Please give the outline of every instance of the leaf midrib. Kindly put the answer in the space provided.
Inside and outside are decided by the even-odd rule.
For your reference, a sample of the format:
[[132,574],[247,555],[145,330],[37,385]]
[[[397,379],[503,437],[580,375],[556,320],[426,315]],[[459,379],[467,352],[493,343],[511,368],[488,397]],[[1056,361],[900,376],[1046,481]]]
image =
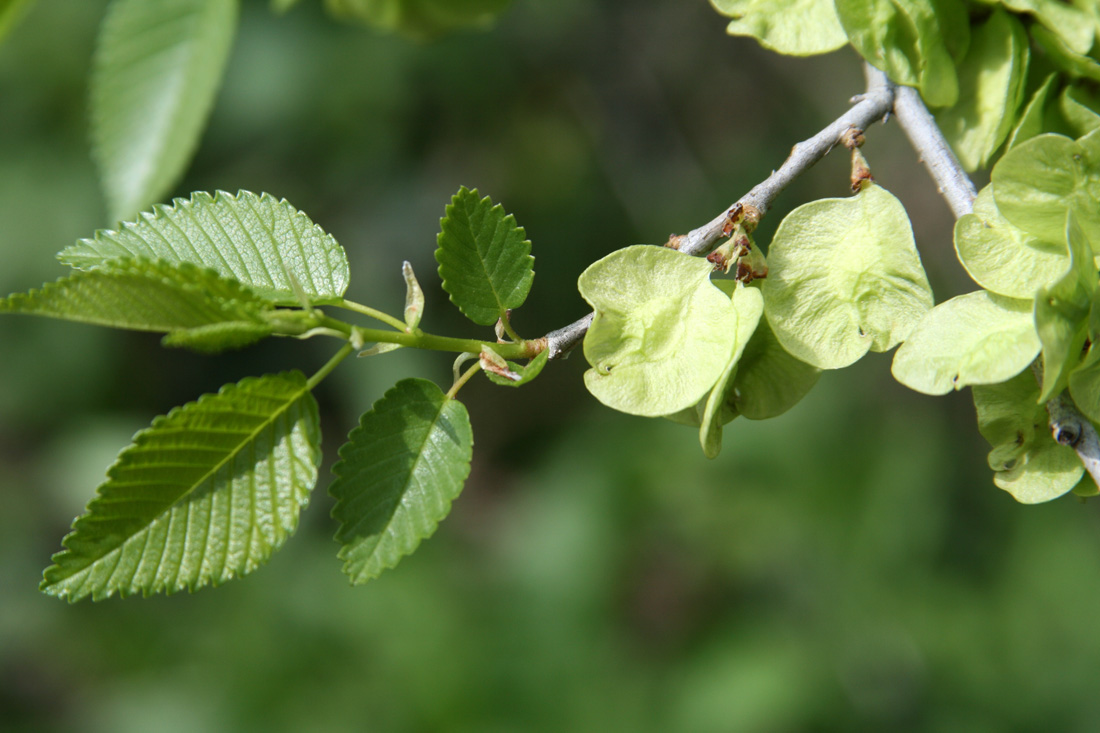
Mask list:
[[[303,387],[294,397],[251,432],[246,440],[242,440],[234,450],[226,454],[226,456],[161,511],[156,514],[118,544],[102,554],[92,558],[84,565],[61,578],[51,581],[46,588],[71,580],[90,571],[93,566],[114,554],[120,553],[128,541],[142,533],[147,533],[152,524],[159,518],[169,513],[195,492],[197,488],[205,483],[242,450],[244,446],[253,443],[261,432],[266,429],[285,413],[308,391],[308,387]],[[158,566],[163,562],[163,550]],[[54,567],[62,568],[55,561]],[[112,476],[108,481],[114,481]],[[113,576],[113,570],[108,578]],[[74,552],[67,548],[69,553]]]

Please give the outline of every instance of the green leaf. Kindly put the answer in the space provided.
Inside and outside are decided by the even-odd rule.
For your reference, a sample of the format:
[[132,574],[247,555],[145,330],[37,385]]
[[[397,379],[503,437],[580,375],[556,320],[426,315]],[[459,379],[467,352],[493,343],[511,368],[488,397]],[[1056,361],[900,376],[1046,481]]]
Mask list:
[[909,220],[900,202],[886,190],[872,183],[856,196],[844,199],[823,199],[805,204],[792,211],[781,223],[768,250],[769,274],[763,285],[766,317],[783,347],[795,357],[822,370],[850,366],[870,350],[885,352],[904,340],[923,315],[933,306],[932,294],[916,249]]
[[1082,85],[1071,85],[1064,88],[1059,101],[1059,106],[1063,116],[1075,133],[1080,136],[1086,135],[1100,127],[1100,101]]
[[1100,63],[1090,57],[1075,51],[1067,45],[1062,37],[1041,26],[1031,26],[1031,35],[1046,53],[1046,57],[1058,68],[1072,78],[1084,78],[1100,82]]
[[421,40],[434,38],[444,33],[465,27],[487,27],[510,4],[511,0],[326,0],[326,9],[336,17],[358,22],[383,30],[397,32],[408,37]]
[[985,186],[978,194],[974,202],[973,213],[962,216],[956,222],[954,233],[955,250],[960,261],[974,280],[984,288],[1008,297],[1032,299],[1038,289],[1051,285],[1062,277],[1069,263],[1064,237],[1055,242],[1047,242],[1023,231],[1004,218],[997,207],[992,186]]
[[270,0],[270,5],[273,12],[277,14],[282,14],[287,12],[301,0]]
[[1006,151],[1027,140],[1038,135],[1043,131],[1045,107],[1049,93],[1058,75],[1050,74],[1033,94],[1019,118],[1006,146]]
[[647,416],[669,415],[696,404],[714,385],[727,366],[736,339],[737,315],[729,297],[710,283],[711,263],[661,246],[636,245],[615,252],[594,263],[582,273],[577,284],[581,294],[594,309],[596,314],[584,340],[584,354],[592,368],[585,373],[585,386],[604,405],[626,413]]
[[2,41],[15,26],[30,7],[34,0],[0,0],[0,41]]
[[934,3],[923,0],[835,0],[837,13],[852,45],[872,65],[882,70],[895,82],[919,88],[922,96],[930,106],[951,106],[958,100],[958,81],[952,56],[953,49],[960,58],[965,49],[968,25],[965,21],[965,11],[958,0],[940,0]]
[[732,353],[724,371],[712,389],[704,407],[701,419],[699,438],[704,454],[709,458],[716,458],[721,449],[722,425],[735,417],[736,413],[730,414],[726,408],[727,392],[738,369],[741,356],[752,335],[756,330],[763,312],[763,299],[758,288],[745,286],[735,282],[731,300],[737,315],[736,336]]
[[[0,300],[0,312],[23,313],[126,329],[172,333],[168,345],[186,345],[208,351],[251,343],[273,332],[265,316],[272,304],[257,297],[234,280],[223,278],[213,271],[185,263],[171,264],[163,261],[119,260],[108,269],[78,272],[25,294],[16,294]],[[214,343],[211,329],[221,330],[222,339]]]
[[848,40],[839,20],[832,0],[710,0],[717,12],[732,18],[726,30],[730,35],[755,37],[763,47],[782,54],[804,56],[820,54],[835,50],[845,45]]
[[91,107],[93,149],[113,221],[121,221],[165,196],[182,176],[198,143],[215,98],[234,39],[238,13],[238,0],[115,0],[110,5],[98,41],[92,76]]
[[784,349],[774,334],[766,319],[762,320],[744,350],[735,376],[726,394],[726,410],[731,414],[739,414],[751,420],[762,420],[778,416],[789,410],[807,394],[817,382],[821,374],[820,370],[796,358]]
[[978,417],[979,430],[994,448],[989,455],[989,465],[995,472],[994,483],[1011,494],[1021,503],[1032,504],[1051,500],[1071,490],[1083,476],[1084,469],[1074,450],[1055,442],[1048,426],[1048,416],[1044,406],[1038,403],[1039,388],[1029,370],[1004,383],[974,387],[972,391]]
[[1043,380],[1040,398],[1044,403],[1066,388],[1069,374],[1080,362],[1082,349],[1087,338],[1091,303],[1097,287],[1098,274],[1090,244],[1072,211],[1067,215],[1066,233],[1070,254],[1070,265],[1064,276],[1054,284],[1037,292],[1034,304],[1034,318],[1042,346]]
[[60,252],[59,260],[79,269],[92,269],[122,258],[162,259],[172,263],[188,262],[215,270],[224,277],[236,279],[263,298],[280,305],[301,305],[295,284],[306,293],[312,304],[339,303],[350,279],[345,251],[334,239],[286,201],[242,191],[235,196],[219,190],[214,197],[204,192],[194,193],[190,200],[176,199],[171,207],[156,205],[152,213],[142,213],[135,222],[124,223],[118,231],[101,230],[91,239],[84,239]]
[[315,483],[321,455],[317,408],[303,375],[293,372],[241,380],[155,419],[150,428],[139,432],[108,472],[108,477],[64,541],[65,549],[53,557],[54,564],[44,572],[42,591],[74,602],[89,595],[97,601],[117,593],[123,596],[195,589],[245,575],[263,564],[296,528],[299,515]]
[[1064,0],[1002,0],[1003,5],[1014,11],[1033,15],[1043,26],[1040,30],[1048,30],[1057,36],[1062,44],[1069,50],[1078,55],[1087,54],[1092,47],[1095,33],[1095,23],[1082,9],[1069,6]]
[[[1068,388],[1073,401],[1081,411],[1093,422],[1100,422],[1100,344],[1093,341],[1087,354],[1079,366],[1068,375]],[[1097,307],[1097,291],[1094,295],[1093,306],[1094,314]]]
[[997,10],[988,20],[974,31],[967,55],[959,66],[959,100],[957,104],[939,113],[937,117],[940,127],[966,169],[972,171],[986,166],[1012,128],[1016,111],[1023,97],[1028,61],[1028,38],[1020,22],[1005,12]]
[[462,186],[446,208],[435,254],[443,287],[450,295],[451,301],[471,320],[480,325],[492,325],[510,309],[518,308],[525,301],[533,281],[533,259],[530,255],[531,243],[525,239],[525,230],[517,226],[513,216],[505,213],[500,205],[494,205],[488,197],[480,198],[476,189],[471,191]]
[[1054,242],[1064,242],[1067,210],[1075,209],[1082,225],[1093,237],[1100,235],[1100,211],[1094,203],[1100,198],[1100,131],[1075,141],[1061,135],[1045,134],[1032,138],[1008,151],[992,169],[993,190],[997,208],[1011,223],[1043,240]]
[[399,382],[364,415],[339,453],[341,459],[332,470],[337,477],[328,491],[337,501],[331,515],[341,523],[335,538],[342,545],[339,555],[353,584],[364,583],[392,567],[430,536],[448,512],[469,474],[473,439],[467,411],[459,401],[446,397],[436,385],[423,379],[406,379]]
[[1003,382],[1027,368],[1039,353],[1040,344],[1033,320],[1031,301],[1005,298],[982,290],[956,297],[935,307],[924,317],[895,354],[891,371],[898,381],[916,391],[932,395],[940,395],[972,385]]
[[508,370],[521,377],[517,380],[513,380],[488,371],[484,372],[487,378],[494,383],[502,386],[517,387],[527,384],[538,376],[546,364],[549,356],[549,350],[544,350],[524,365],[510,361],[506,362]]

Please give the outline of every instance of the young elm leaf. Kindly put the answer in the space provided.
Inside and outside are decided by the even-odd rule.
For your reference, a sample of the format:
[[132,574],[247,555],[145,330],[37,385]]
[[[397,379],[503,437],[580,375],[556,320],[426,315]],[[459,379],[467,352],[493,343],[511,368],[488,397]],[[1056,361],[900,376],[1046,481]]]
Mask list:
[[332,470],[337,477],[328,491],[337,500],[331,514],[341,524],[335,538],[342,546],[338,556],[344,561],[343,570],[354,584],[364,583],[392,567],[430,536],[448,512],[469,474],[473,439],[467,411],[459,401],[447,397],[433,382],[413,378],[401,380],[365,413],[339,452],[340,460]]
[[303,374],[292,372],[245,379],[159,417],[122,452],[84,514],[76,520],[52,566],[45,571],[41,591],[73,602],[89,596],[98,601],[117,593],[122,596],[195,589],[245,575],[263,564],[297,527],[298,518],[315,483],[321,455],[317,407]]
[[235,196],[220,190],[213,196],[204,192],[193,193],[191,199],[175,199],[172,206],[155,205],[152,213],[143,213],[133,222],[123,223],[118,231],[100,230],[90,239],[83,239],[59,253],[61,262],[80,269],[92,269],[122,258],[162,259],[171,263],[188,262],[215,270],[224,277],[236,279],[258,295],[278,305],[300,306],[297,284],[314,305],[339,302],[349,282],[348,260],[342,247],[310,219],[287,202],[266,194],[257,195],[243,190]]
[[604,405],[626,413],[652,417],[672,414],[697,403],[713,386],[727,366],[736,338],[737,314],[729,297],[710,283],[711,263],[667,248],[637,244],[612,253],[588,267],[577,281],[580,293],[596,312],[584,341],[584,354],[592,368],[585,373],[585,386]]
[[169,333],[165,345],[186,346],[204,351],[216,351],[244,346],[271,334],[273,329],[265,315],[272,311],[272,304],[256,295],[235,280],[222,277],[212,270],[185,263],[172,264],[161,260],[116,260],[108,267],[85,272],[78,272],[25,294],[16,294],[0,300],[0,312],[23,313],[126,329]]
[[792,211],[781,223],[768,250],[769,274],[762,287],[767,320],[783,347],[797,358],[820,369],[835,369],[851,365],[869,351],[884,352],[903,341],[934,301],[914,242],[909,220],[900,202],[886,190],[872,183],[852,198],[824,199],[805,204]]
[[517,226],[514,218],[487,197],[480,198],[476,189],[471,191],[462,186],[446,208],[435,254],[444,290],[449,293],[451,301],[471,320],[480,325],[491,326],[499,319],[507,316],[507,310],[521,307],[529,292],[534,276],[530,242],[526,240],[523,228]]
[[483,372],[490,381],[501,386],[518,387],[527,384],[538,376],[547,362],[549,355],[549,350],[544,350],[524,365],[510,361],[506,361],[506,369],[519,376],[517,381],[486,370]]

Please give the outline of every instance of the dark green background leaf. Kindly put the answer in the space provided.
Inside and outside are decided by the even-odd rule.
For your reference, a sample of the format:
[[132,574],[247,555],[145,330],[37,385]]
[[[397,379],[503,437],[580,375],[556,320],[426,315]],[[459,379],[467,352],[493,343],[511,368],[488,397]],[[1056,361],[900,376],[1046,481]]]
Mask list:
[[236,31],[239,0],[115,0],[110,5],[98,43],[92,79],[91,107],[93,148],[113,222],[125,219],[164,197],[182,176],[198,143],[217,92]]

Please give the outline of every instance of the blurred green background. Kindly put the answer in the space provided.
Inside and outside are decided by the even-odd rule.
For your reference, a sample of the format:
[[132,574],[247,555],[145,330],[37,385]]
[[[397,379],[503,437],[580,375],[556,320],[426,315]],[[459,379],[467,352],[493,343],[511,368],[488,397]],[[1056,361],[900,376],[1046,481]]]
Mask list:
[[[1100,725],[1100,636],[1091,615],[1100,605],[1100,525],[1095,506],[1070,499],[1024,508],[993,486],[967,392],[935,400],[908,392],[890,379],[889,356],[873,355],[851,369],[826,375],[805,401],[781,419],[729,424],[721,458],[704,460],[692,429],[603,410],[582,388],[583,357],[576,355],[522,390],[501,390],[480,379],[463,390],[477,439],[471,478],[447,522],[398,569],[363,587],[349,588],[335,556],[328,467],[356,418],[402,375],[450,381],[449,357],[403,351],[343,365],[320,389],[326,454],[322,481],[295,537],[262,570],[213,591],[69,606],[36,592],[41,571],[118,451],[153,416],[246,375],[321,365],[334,345],[277,341],[218,358],[160,349],[157,337],[8,316],[0,332],[0,731],[35,731],[1096,731]],[[228,75],[194,164],[178,191],[248,188],[284,196],[339,239],[353,262],[350,298],[398,312],[403,300],[400,262],[410,259],[429,295],[426,329],[475,335],[439,290],[432,254],[442,208],[459,185],[476,186],[514,213],[535,245],[537,282],[514,323],[523,335],[540,335],[585,313],[574,280],[588,263],[623,245],[663,240],[711,219],[781,163],[791,145],[839,114],[862,85],[860,65],[849,51],[808,60],[780,58],[724,34],[724,21],[702,0],[517,0],[495,28],[422,45],[333,22],[310,0],[279,18],[260,0],[247,0]],[[25,290],[63,274],[52,255],[107,222],[87,147],[87,72],[104,0],[40,0],[0,49],[0,292]],[[971,288],[952,256],[949,213],[896,127],[872,128],[865,150],[878,180],[906,203],[939,301]],[[764,243],[786,211],[811,198],[846,194],[847,159],[835,154],[791,187],[759,230]]]

